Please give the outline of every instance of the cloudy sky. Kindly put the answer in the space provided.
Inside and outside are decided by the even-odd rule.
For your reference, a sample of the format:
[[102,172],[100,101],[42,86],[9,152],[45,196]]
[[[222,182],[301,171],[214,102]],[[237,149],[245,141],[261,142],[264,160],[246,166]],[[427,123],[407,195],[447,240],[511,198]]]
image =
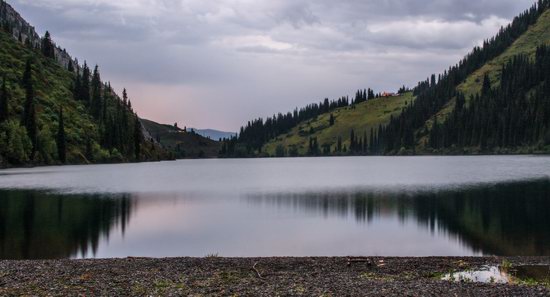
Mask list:
[[287,111],[321,99],[353,94],[359,88],[371,87],[378,91],[395,90],[402,84],[412,86],[432,73],[438,73],[463,57],[472,46],[493,35],[516,15],[530,6],[535,0],[248,0],[8,0],[41,34],[48,29],[56,42],[78,58],[100,66],[102,77],[119,90],[125,86],[140,116],[166,123],[178,122],[180,126],[234,130],[250,119]]

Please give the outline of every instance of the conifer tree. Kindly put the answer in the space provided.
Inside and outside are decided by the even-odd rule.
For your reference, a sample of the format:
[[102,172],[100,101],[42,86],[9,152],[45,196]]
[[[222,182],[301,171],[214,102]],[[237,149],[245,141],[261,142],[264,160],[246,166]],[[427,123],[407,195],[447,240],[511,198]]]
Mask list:
[[101,80],[98,67],[96,64],[93,74],[91,84],[92,97],[91,98],[91,107],[90,105],[91,112],[95,119],[99,119],[101,118],[102,108],[102,103]]
[[7,89],[7,85],[5,76],[3,77],[2,86],[0,92],[0,123],[1,123],[7,120],[9,115],[9,98],[10,96]]
[[363,136],[362,151],[363,153],[367,153],[368,149],[368,142],[367,133],[367,129],[365,129]]
[[80,71],[78,69],[76,75],[76,76],[74,84],[73,94],[73,98],[77,101],[83,99],[80,97],[82,93],[82,88]]
[[482,95],[484,96],[488,94],[490,92],[491,88],[491,84],[490,79],[488,75],[489,74],[485,74],[483,80],[482,91]]
[[351,152],[355,151],[356,143],[355,134],[354,129],[351,129],[350,136],[350,150]]
[[141,159],[141,144],[143,141],[143,135],[141,127],[141,124],[138,117],[136,116],[135,115],[134,127],[134,131],[133,135],[134,141],[134,153],[136,161],[140,161]]
[[368,148],[369,146],[369,153],[374,154],[375,152],[375,148],[374,133],[374,129],[375,128],[371,127],[369,141]]
[[74,66],[72,60],[69,60],[67,68],[68,71],[72,73],[75,71]]
[[55,58],[55,52],[53,43],[51,39],[50,33],[47,30],[42,41],[42,52],[45,57],[53,59]]
[[27,131],[27,134],[31,141],[32,145],[32,149],[30,157],[33,161],[37,148],[37,123],[35,106],[34,99],[34,92],[32,78],[32,64],[29,58],[26,63],[25,70],[23,76],[22,82],[25,89],[25,101],[22,122],[25,127]]
[[123,102],[124,106],[128,107],[128,97],[126,89],[124,87],[123,92]]
[[57,146],[58,156],[60,162],[62,163],[66,163],[66,139],[64,123],[63,110],[64,109],[60,108],[59,111],[58,129],[56,142]]
[[85,155],[86,159],[90,162],[92,162],[94,161],[94,157],[92,144],[92,140],[89,138],[87,138],[86,143],[86,148]]
[[90,92],[90,76],[91,76],[89,67],[87,65],[85,61],[83,67],[82,71],[81,84],[79,97],[81,101],[83,101],[86,105],[90,106],[91,101]]

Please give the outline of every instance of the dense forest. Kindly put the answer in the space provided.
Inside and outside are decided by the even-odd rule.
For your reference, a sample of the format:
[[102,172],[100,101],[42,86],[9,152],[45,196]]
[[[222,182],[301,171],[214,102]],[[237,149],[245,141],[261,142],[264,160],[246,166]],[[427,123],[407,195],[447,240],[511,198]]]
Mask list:
[[121,98],[116,94],[110,84],[102,81],[98,65],[91,70],[85,62],[81,65],[75,60],[66,58],[68,54],[55,45],[48,31],[38,42],[32,38],[34,32],[27,26],[17,27],[21,22],[10,23],[8,17],[10,12],[6,3],[1,0],[0,7],[0,15],[3,19],[0,34],[0,126],[0,166],[58,164],[70,163],[75,164],[103,162],[122,162],[166,159],[172,157],[165,150],[153,141],[144,137],[142,125],[139,118],[132,108],[130,100],[125,89]]
[[[439,110],[453,98],[457,99],[456,109],[462,108],[464,104],[464,98],[457,90],[457,86],[476,70],[489,61],[501,54],[519,37],[527,31],[550,6],[550,0],[540,0],[537,4],[516,18],[506,28],[502,28],[496,36],[484,42],[483,47],[475,47],[473,51],[457,64],[438,76],[432,75],[430,79],[419,83],[414,92],[417,97],[413,104],[404,110],[400,116],[392,120],[389,125],[381,128],[376,140],[379,144],[377,153],[391,154],[401,150],[408,150],[414,152],[418,139],[428,132],[422,131],[418,132],[432,116],[436,115]],[[433,137],[431,143],[438,148],[440,144],[438,137],[439,133],[437,130],[436,133],[432,133]],[[513,81],[509,80],[501,82],[504,85]],[[474,145],[477,143],[471,142],[463,144]],[[507,143],[507,145],[516,145],[520,143]],[[518,96],[524,97],[517,92]],[[519,87],[515,85],[509,87]]]
[[[383,94],[375,93],[371,88],[356,91],[355,97],[350,100],[349,96],[343,96],[335,100],[330,100],[326,97],[322,102],[310,104],[300,109],[296,108],[293,112],[289,112],[285,114],[280,113],[266,119],[259,118],[255,120],[248,122],[246,126],[240,128],[240,132],[237,136],[231,139],[224,139],[220,155],[224,157],[233,156],[241,157],[252,156],[262,153],[262,149],[266,142],[279,135],[287,132],[301,122],[316,118],[320,115],[328,113],[337,109],[348,107],[353,108],[358,104],[371,100],[381,98]],[[311,152],[316,155],[322,151],[315,143],[315,139],[311,139]],[[402,87],[398,93],[404,93],[408,91],[407,87]],[[332,116],[329,123],[334,125],[334,119]]]
[[[411,90],[404,86],[396,93],[377,93],[371,88],[358,90],[353,97],[343,96],[335,100],[328,99],[264,119],[260,118],[248,122],[235,137],[223,140],[221,145],[179,130],[162,129],[151,135],[134,111],[125,89],[120,98],[108,82],[102,81],[99,67],[81,64],[53,42],[49,31],[42,38],[4,2],[0,1],[0,166],[109,162],[125,162],[166,159],[177,157],[224,157],[417,154],[545,152],[550,143],[548,63],[549,49],[537,40],[535,53],[520,52],[500,64],[499,75],[485,73],[479,90],[465,92],[459,86],[472,77],[474,73],[504,53],[533,26],[550,7],[550,0],[541,0],[500,30],[496,36],[485,41],[458,63],[438,75],[434,74]],[[361,118],[355,122],[347,120],[354,112],[368,112],[372,105],[380,109],[367,115],[379,120]],[[153,123],[148,128],[164,126]]]
[[[535,57],[523,54],[514,57],[504,65],[494,87],[486,74],[481,93],[468,97],[458,90],[458,86],[477,70],[503,53],[519,38],[529,30],[550,7],[550,0],[539,0],[536,4],[518,16],[507,26],[502,28],[495,37],[486,40],[458,63],[438,75],[434,74],[413,89],[414,99],[396,116],[391,116],[389,121],[367,129],[360,127],[351,128],[347,133],[338,135],[336,141],[321,144],[311,131],[305,155],[313,156],[324,155],[372,155],[452,153],[514,153],[525,147],[537,147],[543,150],[545,145],[550,145],[550,119],[548,115],[549,96],[547,78],[549,68],[547,47],[541,46],[536,51]],[[263,155],[262,150],[267,142],[278,137],[298,125],[311,126],[311,121],[323,114],[330,114],[329,126],[334,124],[332,112],[337,109],[348,109],[367,101],[384,97],[369,89],[356,92],[355,98],[350,103],[346,98],[314,104],[287,114],[281,114],[265,120],[257,119],[242,127],[239,136],[225,141],[221,152],[221,156],[254,156]],[[289,147],[279,144],[273,156],[299,156],[297,147]],[[439,112],[453,102],[451,115],[438,116]],[[398,93],[402,94],[411,90],[401,87]]]
[[529,146],[542,146],[550,144],[550,47],[541,45],[537,49],[534,61],[525,55],[517,55],[503,67],[500,85],[492,88],[489,77],[485,75],[481,93],[470,99],[470,103],[466,107],[464,95],[458,93],[456,106],[451,116],[442,124],[435,122],[430,134],[429,143],[433,149],[450,148],[479,147],[483,151],[492,152],[495,148]]
[[171,152],[175,158],[180,159],[213,158],[217,157],[220,151],[220,142],[201,136],[192,129],[188,129],[187,127],[179,128],[177,124],[171,125],[160,124],[155,122],[143,119],[141,121],[144,127],[155,141]]

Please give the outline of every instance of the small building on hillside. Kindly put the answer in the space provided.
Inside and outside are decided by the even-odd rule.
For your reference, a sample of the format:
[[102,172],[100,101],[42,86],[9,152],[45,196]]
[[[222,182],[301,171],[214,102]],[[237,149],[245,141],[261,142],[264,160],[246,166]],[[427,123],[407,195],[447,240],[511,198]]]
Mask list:
[[401,96],[400,94],[391,92],[383,92],[382,94],[381,92],[381,97],[397,97]]

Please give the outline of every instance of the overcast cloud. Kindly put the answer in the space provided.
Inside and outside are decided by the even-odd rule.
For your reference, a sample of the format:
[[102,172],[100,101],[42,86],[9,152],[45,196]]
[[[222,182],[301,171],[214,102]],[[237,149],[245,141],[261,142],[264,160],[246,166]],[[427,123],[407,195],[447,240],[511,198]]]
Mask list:
[[535,0],[316,0],[99,0],[7,0],[41,33],[48,29],[56,42],[81,60],[87,60],[89,64],[99,64],[104,79],[110,80],[117,89],[126,88],[140,116],[162,122],[204,128],[235,130],[249,119],[285,111],[328,97],[332,99],[342,95],[353,94],[357,88],[373,87],[376,91],[395,90],[402,84],[412,86],[432,73],[438,73],[455,63],[475,45],[492,36],[515,16],[530,6]]

